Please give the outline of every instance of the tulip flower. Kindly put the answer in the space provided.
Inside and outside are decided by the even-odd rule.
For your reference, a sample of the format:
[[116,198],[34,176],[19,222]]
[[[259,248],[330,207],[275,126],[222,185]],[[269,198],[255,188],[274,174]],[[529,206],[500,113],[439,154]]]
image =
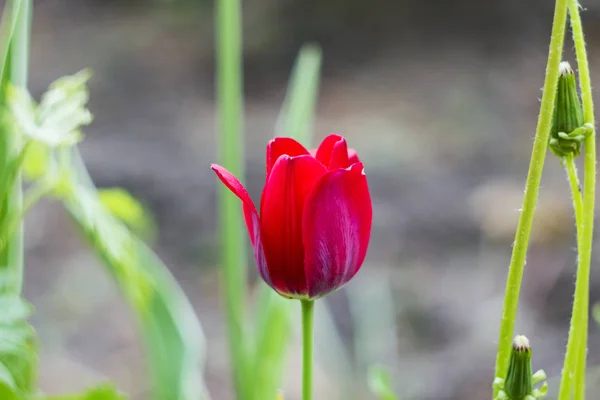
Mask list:
[[364,167],[353,150],[349,150],[345,139],[337,134],[326,137],[317,150],[310,152],[294,139],[283,137],[276,137],[268,143],[266,155],[266,179],[260,203],[260,215],[242,183],[224,168],[218,165],[211,166],[219,178],[242,202],[246,225],[254,250],[255,259],[259,273],[266,283],[284,297],[305,300],[311,300],[322,297],[340,288],[358,272],[365,258],[370,237],[372,218],[372,206]]

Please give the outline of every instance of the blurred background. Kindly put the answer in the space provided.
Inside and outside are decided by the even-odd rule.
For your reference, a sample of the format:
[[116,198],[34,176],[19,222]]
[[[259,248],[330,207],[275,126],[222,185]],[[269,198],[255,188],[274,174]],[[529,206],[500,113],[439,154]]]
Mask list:
[[[294,58],[303,42],[320,43],[324,53],[323,75],[316,123],[316,142],[329,133],[344,134],[366,164],[374,205],[372,243],[363,269],[348,287],[327,298],[328,311],[318,308],[316,399],[348,399],[348,393],[368,400],[367,368],[374,363],[387,365],[401,399],[434,400],[478,400],[489,397],[505,279],[534,133],[547,54],[553,2],[546,0],[394,0],[245,0],[244,8],[247,186],[257,200],[264,180],[264,148],[273,131]],[[214,400],[232,400],[223,316],[219,294],[215,200],[216,179],[207,166],[216,159],[213,2],[202,0],[39,0],[35,2],[31,55],[30,89],[37,97],[56,78],[89,67],[94,70],[90,107],[96,119],[80,149],[95,181],[99,187],[123,186],[144,202],[154,216],[158,229],[154,247],[178,279],[197,310],[208,338],[207,382]],[[48,201],[32,211],[27,222],[26,297],[37,307],[33,321],[42,342],[41,388],[52,393],[75,391],[107,377],[136,399],[148,398],[143,355],[131,316],[115,287],[56,204]],[[548,153],[516,329],[532,339],[535,369],[543,367],[551,378],[557,376],[561,369],[571,307],[576,251],[569,190],[557,158]],[[594,82],[600,82],[600,1],[586,0],[584,18]],[[300,344],[298,328],[284,382],[286,400],[299,399]],[[590,323],[590,365],[600,365],[600,333],[595,323]],[[600,299],[600,274],[593,258],[592,304]],[[600,370],[591,367],[590,386],[600,388]],[[571,41],[567,41],[565,59],[573,61]]]

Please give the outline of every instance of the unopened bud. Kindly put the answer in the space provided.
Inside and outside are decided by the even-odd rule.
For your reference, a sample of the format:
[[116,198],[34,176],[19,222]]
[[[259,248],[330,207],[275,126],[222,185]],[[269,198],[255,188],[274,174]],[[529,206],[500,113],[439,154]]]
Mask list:
[[508,370],[505,381],[504,390],[510,399],[519,400],[530,394],[533,390],[531,363],[531,350],[529,341],[526,336],[519,335],[514,338],[510,358]]
[[581,144],[592,131],[591,127],[584,125],[582,106],[578,95],[576,78],[568,62],[565,61],[560,64],[560,74],[558,79],[556,97],[551,130],[550,132],[549,147],[554,154],[561,158],[569,154],[576,156],[580,154]]

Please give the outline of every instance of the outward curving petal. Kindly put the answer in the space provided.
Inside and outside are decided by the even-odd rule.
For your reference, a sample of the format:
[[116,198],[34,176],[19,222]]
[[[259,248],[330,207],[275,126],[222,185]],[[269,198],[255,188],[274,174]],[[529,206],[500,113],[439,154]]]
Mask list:
[[242,200],[245,220],[249,235],[254,248],[254,253],[255,259],[259,273],[263,279],[268,285],[272,286],[271,280],[269,275],[263,248],[260,232],[260,225],[258,213],[248,193],[241,183],[237,178],[224,168],[215,164],[211,164],[211,169],[216,173],[218,177],[236,196]]
[[274,165],[279,157],[285,154],[291,157],[310,154],[299,142],[291,138],[285,137],[276,137],[268,142],[266,154],[266,171],[267,181]]
[[302,214],[306,198],[316,182],[326,173],[326,168],[310,155],[294,157],[283,155],[278,158],[273,167],[264,190],[261,202],[261,235],[272,285],[279,293],[290,296],[299,295],[306,295],[306,279],[304,271],[304,251],[302,235]]
[[329,169],[346,168],[350,165],[348,157],[348,150],[346,140],[341,136],[333,134],[325,138],[317,150],[316,155],[317,160],[319,161]]
[[347,282],[358,272],[365,258],[369,241],[372,221],[372,206],[364,169],[362,163],[357,163],[346,169],[331,170],[320,179],[306,201],[303,216],[303,242],[305,250],[305,267],[309,296],[313,298],[322,296],[337,289]]
[[254,223],[258,220],[258,213],[250,196],[247,191],[238,179],[225,168],[216,164],[211,164],[211,169],[215,172],[222,183],[242,201],[245,220],[250,238],[254,245],[255,235],[254,233],[255,229]]

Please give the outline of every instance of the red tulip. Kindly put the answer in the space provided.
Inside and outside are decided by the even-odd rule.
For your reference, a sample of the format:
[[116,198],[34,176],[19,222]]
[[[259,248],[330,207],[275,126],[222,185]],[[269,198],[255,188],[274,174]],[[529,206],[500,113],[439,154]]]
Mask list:
[[299,143],[293,139],[284,137],[275,138],[268,143],[266,158],[266,181],[261,198],[259,215],[248,193],[236,177],[220,166],[212,164],[212,168],[223,183],[242,200],[246,224],[254,249],[255,260],[260,274],[266,283],[283,296],[291,298],[312,299],[321,297],[339,288],[346,283],[358,272],[365,258],[370,237],[372,218],[372,207],[364,167],[353,150],[348,150],[345,139],[337,135],[329,135],[312,155]]

